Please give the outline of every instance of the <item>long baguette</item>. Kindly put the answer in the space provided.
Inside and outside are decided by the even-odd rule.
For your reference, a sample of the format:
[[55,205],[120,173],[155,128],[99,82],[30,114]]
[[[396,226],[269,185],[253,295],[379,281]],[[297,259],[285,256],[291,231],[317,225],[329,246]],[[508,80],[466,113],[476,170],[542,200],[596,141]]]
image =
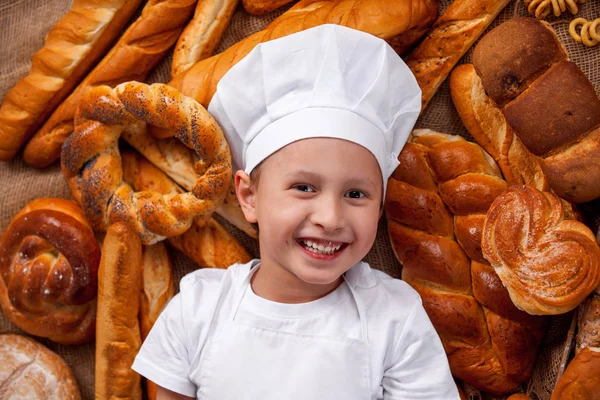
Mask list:
[[169,84],[207,107],[216,89],[217,83],[226,72],[260,43],[278,38],[322,24],[335,23],[370,33],[388,41],[400,55],[423,35],[436,18],[438,11],[438,0],[346,0],[334,1],[312,0],[302,0],[275,20],[265,29],[250,36],[230,47],[224,52],[194,64],[186,73],[176,76]]
[[[205,225],[194,224],[184,234],[174,237],[167,238],[167,243],[176,248],[202,267],[225,268],[235,263],[242,263],[250,261],[251,257],[245,249],[215,219],[211,218]],[[152,190],[164,194],[180,194],[183,190],[161,171],[142,157],[132,152],[126,152],[122,154],[123,166],[123,179],[136,190]]]
[[[174,297],[175,290],[171,264],[166,247],[162,241],[149,246],[143,246],[142,255],[142,279],[140,303],[140,315],[139,313],[141,335],[142,341],[146,338],[163,309],[169,301]],[[150,380],[146,380],[146,387],[149,400],[154,400],[156,397],[157,385]]]
[[0,109],[0,160],[7,161],[14,156],[58,105],[64,100],[85,75],[105,53],[140,4],[141,0],[75,0],[69,12],[62,17],[46,36],[44,46],[33,56],[30,73],[20,80],[16,84],[6,95]]
[[260,15],[268,13],[273,11],[291,2],[293,0],[242,0],[243,6],[246,11],[251,14],[256,15]]
[[104,240],[98,276],[98,306],[96,327],[95,400],[114,399],[141,400],[141,376],[130,368],[141,345],[141,339],[138,318],[140,300],[139,296],[126,295],[130,293],[139,293],[141,289],[141,242],[135,231],[122,221],[110,226]]
[[460,59],[480,36],[501,11],[511,0],[454,0],[435,23],[425,38],[408,57],[407,64],[414,74],[422,91],[422,112],[445,79]]
[[193,19],[188,24],[181,34],[174,49],[171,72],[171,76],[176,76],[186,71],[195,63],[212,56],[223,35],[225,30],[229,24],[236,8],[239,0],[199,0],[196,7]]
[[41,168],[49,165],[59,158],[62,143],[74,130],[73,122],[76,109],[85,94],[90,88],[101,85],[115,86],[125,81],[144,81],[151,69],[161,60],[168,50],[175,42],[194,9],[195,0],[150,0],[143,9],[142,14],[127,30],[113,48],[75,90],[56,110],[45,124],[35,135],[25,148],[24,157],[25,161],[35,167]]

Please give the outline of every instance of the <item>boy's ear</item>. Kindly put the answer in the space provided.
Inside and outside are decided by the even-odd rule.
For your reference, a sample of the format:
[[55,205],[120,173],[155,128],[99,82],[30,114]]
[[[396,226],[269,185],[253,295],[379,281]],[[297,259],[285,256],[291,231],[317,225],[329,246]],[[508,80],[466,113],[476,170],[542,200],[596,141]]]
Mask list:
[[251,223],[257,223],[256,212],[256,205],[255,201],[256,195],[256,185],[252,184],[250,177],[244,170],[238,170],[235,175],[235,186],[236,194],[242,210],[247,221]]

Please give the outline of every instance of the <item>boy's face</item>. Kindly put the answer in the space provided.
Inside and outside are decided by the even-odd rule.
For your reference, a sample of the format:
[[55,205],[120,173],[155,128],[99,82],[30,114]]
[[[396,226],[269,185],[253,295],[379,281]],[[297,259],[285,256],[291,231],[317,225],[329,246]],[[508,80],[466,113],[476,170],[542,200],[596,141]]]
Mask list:
[[258,222],[260,242],[261,268],[274,269],[311,285],[327,285],[337,282],[341,275],[364,257],[372,246],[376,236],[378,220],[381,214],[382,190],[382,176],[376,159],[368,150],[357,144],[345,140],[329,138],[311,138],[292,143],[267,158],[261,165],[259,182],[246,192],[239,189],[249,182],[248,175],[241,171],[236,174],[236,185],[241,204],[247,219],[251,222]]

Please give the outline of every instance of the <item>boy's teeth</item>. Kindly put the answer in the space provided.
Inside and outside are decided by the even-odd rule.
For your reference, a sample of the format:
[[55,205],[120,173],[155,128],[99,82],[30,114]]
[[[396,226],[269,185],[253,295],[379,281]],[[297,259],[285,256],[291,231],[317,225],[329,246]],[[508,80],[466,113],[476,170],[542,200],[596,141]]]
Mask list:
[[333,246],[330,242],[329,247],[322,244],[319,244],[310,240],[302,240],[308,250],[314,252],[318,254],[332,254],[340,249],[341,245],[342,244]]

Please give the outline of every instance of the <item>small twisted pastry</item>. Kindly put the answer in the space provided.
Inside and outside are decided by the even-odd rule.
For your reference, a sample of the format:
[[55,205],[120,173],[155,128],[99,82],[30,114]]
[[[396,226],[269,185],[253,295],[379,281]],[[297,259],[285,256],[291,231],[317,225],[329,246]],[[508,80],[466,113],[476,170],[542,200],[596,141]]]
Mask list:
[[[590,22],[583,18],[577,18],[570,22],[569,29],[569,33],[572,38],[576,41],[590,47],[597,45],[600,41],[600,33],[598,30],[598,26],[600,23],[600,17]],[[577,32],[577,26],[581,25],[581,30],[579,35]]]
[[591,230],[579,221],[565,219],[562,203],[556,195],[526,186],[513,186],[495,200],[488,211],[483,228],[482,241],[482,250],[485,257],[491,264],[508,290],[511,299],[518,308],[532,315],[552,315],[566,313],[580,304],[600,283],[600,249]]
[[[198,222],[208,221],[227,193],[232,176],[231,158],[228,145],[218,124],[201,105],[164,84],[148,85],[136,82],[128,82],[113,88],[102,86],[92,89],[83,100],[75,120],[75,133],[66,140],[62,149],[61,161],[62,169],[76,201],[81,205],[95,230],[106,231],[108,226],[118,221],[125,221],[136,230],[144,244],[152,244],[167,237],[179,235],[188,230],[194,220]],[[199,159],[195,166],[197,180],[191,192],[166,195],[150,191],[135,192],[123,179],[118,140],[124,130],[139,131],[146,129],[146,122],[168,130],[187,146],[195,151]]]
[[573,14],[576,14],[579,10],[578,4],[583,4],[586,0],[525,0],[525,4],[529,13],[533,15],[538,19],[544,19],[553,11],[554,15],[557,17],[568,10]]
[[58,343],[73,344],[88,342],[94,338],[96,308],[97,274],[100,258],[100,249],[93,232],[82,211],[74,202],[63,199],[40,198],[28,203],[13,219],[4,233],[0,242],[0,302],[3,312],[9,320],[29,334],[48,338]]

